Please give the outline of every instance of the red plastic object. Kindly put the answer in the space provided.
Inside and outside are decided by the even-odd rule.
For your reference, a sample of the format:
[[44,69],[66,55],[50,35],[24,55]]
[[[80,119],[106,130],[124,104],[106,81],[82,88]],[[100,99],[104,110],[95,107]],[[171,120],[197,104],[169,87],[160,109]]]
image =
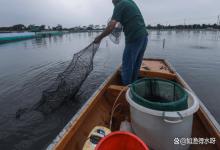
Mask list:
[[149,150],[146,144],[139,138],[135,135],[131,133],[127,132],[114,132],[110,134],[102,139],[97,145],[95,150]]

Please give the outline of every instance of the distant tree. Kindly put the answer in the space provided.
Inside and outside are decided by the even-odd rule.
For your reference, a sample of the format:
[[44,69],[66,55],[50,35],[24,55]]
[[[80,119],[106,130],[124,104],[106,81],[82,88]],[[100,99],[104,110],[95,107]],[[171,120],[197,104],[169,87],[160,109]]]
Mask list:
[[202,24],[201,28],[204,29],[208,28],[207,27],[207,25],[206,24]]
[[17,31],[22,31],[26,29],[25,25],[21,24],[17,24],[17,25],[12,26],[12,30]]
[[216,29],[218,28],[218,25],[217,24],[213,24],[213,28]]
[[85,30],[87,29],[87,26],[84,26],[82,27],[84,31]]
[[145,28],[152,29],[152,27],[153,26],[149,25]]
[[37,26],[33,24],[32,24],[28,26],[27,29],[28,31],[35,32],[40,32],[41,30],[42,27],[43,29],[43,25],[41,28],[41,26]]
[[39,27],[41,31],[44,30],[45,30],[45,25],[42,25]]
[[34,26],[30,26],[30,30],[33,32],[40,32],[45,30],[45,25],[39,25],[41,26],[32,25]]
[[93,28],[89,26],[88,25],[87,30],[93,30]]
[[95,25],[95,29],[100,29],[100,25]]
[[31,24],[27,26],[27,30],[31,30],[36,26],[33,24]]
[[172,29],[172,27],[169,23],[168,28],[168,29]]
[[157,25],[157,29],[162,29],[162,25],[158,24]]
[[193,27],[193,29],[201,29],[201,28],[200,24],[194,24]]
[[10,31],[11,29],[11,27],[0,27],[0,31]]
[[62,30],[62,25],[58,24],[55,28],[54,26],[54,29],[60,31]]
[[93,30],[94,29],[94,25],[92,24],[91,23],[88,27]]
[[102,25],[102,29],[105,29],[106,27],[106,25]]

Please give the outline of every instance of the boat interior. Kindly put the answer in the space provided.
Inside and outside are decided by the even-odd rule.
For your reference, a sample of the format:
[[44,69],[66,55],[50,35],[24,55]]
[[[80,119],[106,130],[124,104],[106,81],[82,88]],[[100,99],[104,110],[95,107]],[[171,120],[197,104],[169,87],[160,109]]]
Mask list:
[[[120,123],[125,120],[130,120],[129,104],[127,102],[125,98],[127,87],[123,86],[121,82],[120,75],[120,66],[115,73],[105,81],[95,94],[91,97],[83,107],[74,117],[65,128],[63,132],[59,137],[54,144],[54,149],[61,150],[82,150],[84,144],[91,130],[96,126],[103,126],[109,128],[113,131],[119,131]],[[191,150],[211,150],[220,149],[220,136],[219,129],[215,125],[206,110],[201,105],[199,110],[194,116],[193,124],[192,137],[201,138],[216,138],[216,144],[199,145],[191,145]],[[187,89],[192,90],[188,85],[175,70],[171,67],[169,63],[164,60],[160,59],[144,59],[141,67],[140,72],[141,77],[153,77],[166,79],[174,81],[178,83]],[[117,104],[119,105],[112,116],[112,110],[116,99],[118,99]],[[112,127],[109,126],[112,119]]]

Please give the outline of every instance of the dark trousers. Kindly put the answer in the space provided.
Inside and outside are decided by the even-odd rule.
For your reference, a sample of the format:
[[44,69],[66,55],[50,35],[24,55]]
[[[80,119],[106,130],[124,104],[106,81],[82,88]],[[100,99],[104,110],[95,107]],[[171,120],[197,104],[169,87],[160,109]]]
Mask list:
[[121,73],[122,82],[125,86],[126,85],[130,84],[136,80],[137,80],[140,68],[144,54],[145,51],[147,46],[148,40],[147,34],[146,36],[141,37],[130,43],[126,43],[126,44],[123,55]]

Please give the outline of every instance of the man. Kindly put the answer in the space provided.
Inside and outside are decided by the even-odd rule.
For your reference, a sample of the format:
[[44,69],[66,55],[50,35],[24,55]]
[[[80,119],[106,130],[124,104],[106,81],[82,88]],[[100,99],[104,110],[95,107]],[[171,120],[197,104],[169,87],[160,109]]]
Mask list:
[[95,39],[94,43],[99,43],[105,37],[111,33],[115,27],[118,21],[119,22],[123,25],[123,29],[125,36],[125,42],[126,42],[124,51],[123,55],[121,73],[122,82],[125,86],[126,85],[130,84],[138,78],[139,71],[143,57],[147,44],[148,41],[146,28],[144,20],[142,15],[138,7],[133,0],[112,0],[114,7],[113,15],[109,24],[105,30]]

